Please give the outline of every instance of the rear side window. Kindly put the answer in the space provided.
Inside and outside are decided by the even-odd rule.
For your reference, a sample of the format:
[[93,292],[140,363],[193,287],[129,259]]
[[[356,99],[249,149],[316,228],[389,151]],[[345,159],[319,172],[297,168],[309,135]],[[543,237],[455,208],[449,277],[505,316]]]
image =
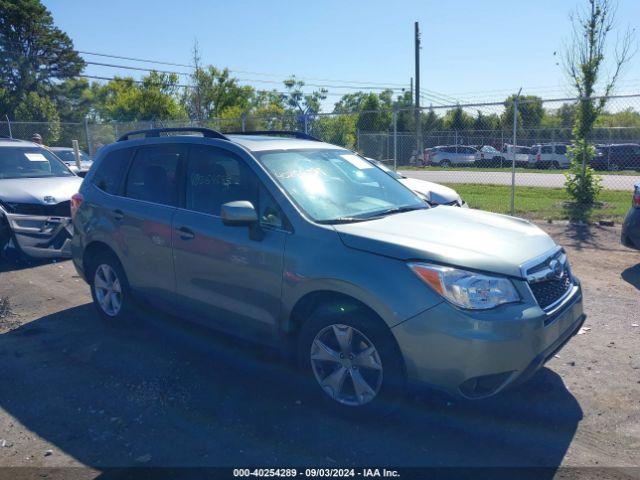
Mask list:
[[544,154],[549,154],[553,153],[553,147],[551,146],[542,146],[541,149],[541,153]]
[[122,180],[125,173],[132,154],[132,149],[127,148],[115,150],[109,153],[102,160],[93,178],[93,182],[96,187],[105,192],[113,195],[117,195],[121,193]]
[[127,178],[125,193],[127,197],[165,205],[177,205],[177,173],[180,160],[184,155],[184,148],[180,145],[163,144],[159,145],[139,148],[130,168]]
[[557,145],[555,149],[557,154],[566,154],[567,150],[567,146],[565,145]]

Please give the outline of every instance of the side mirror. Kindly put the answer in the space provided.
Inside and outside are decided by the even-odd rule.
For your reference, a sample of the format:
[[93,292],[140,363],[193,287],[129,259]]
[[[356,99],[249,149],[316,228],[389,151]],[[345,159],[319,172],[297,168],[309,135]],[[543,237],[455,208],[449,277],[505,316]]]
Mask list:
[[224,224],[230,226],[247,226],[256,223],[258,219],[257,213],[251,202],[247,201],[234,201],[226,203],[221,206],[221,217]]

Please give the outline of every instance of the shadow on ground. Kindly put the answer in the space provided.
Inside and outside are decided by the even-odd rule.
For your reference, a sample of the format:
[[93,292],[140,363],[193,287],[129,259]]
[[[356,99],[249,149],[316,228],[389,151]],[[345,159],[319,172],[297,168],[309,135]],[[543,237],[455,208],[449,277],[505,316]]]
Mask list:
[[640,264],[630,267],[623,271],[621,275],[622,279],[640,291]]
[[99,469],[114,466],[372,466],[559,466],[583,415],[580,406],[555,373],[543,368],[529,383],[491,399],[470,404],[451,403],[435,397],[405,400],[399,411],[388,418],[352,419],[333,415],[310,403],[291,366],[268,351],[221,336],[185,329],[174,319],[144,313],[145,320],[128,329],[109,328],[99,321],[92,305],[86,304],[36,320],[0,336],[0,386],[0,406],[34,433],[54,444],[54,456],[64,452],[86,465]]

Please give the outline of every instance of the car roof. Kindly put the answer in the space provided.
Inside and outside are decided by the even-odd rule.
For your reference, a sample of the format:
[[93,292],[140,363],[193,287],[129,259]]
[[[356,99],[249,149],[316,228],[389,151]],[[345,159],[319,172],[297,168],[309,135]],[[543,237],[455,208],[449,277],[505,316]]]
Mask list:
[[69,147],[48,147],[50,150],[55,151],[73,151],[73,148]]
[[5,147],[17,147],[28,148],[33,147],[44,148],[40,145],[29,141],[24,140],[9,138],[0,137],[0,148]]
[[253,152],[261,151],[274,150],[314,149],[330,149],[343,150],[346,148],[327,143],[311,140],[282,137],[269,135],[240,135],[228,134],[227,137],[229,140],[242,146]]

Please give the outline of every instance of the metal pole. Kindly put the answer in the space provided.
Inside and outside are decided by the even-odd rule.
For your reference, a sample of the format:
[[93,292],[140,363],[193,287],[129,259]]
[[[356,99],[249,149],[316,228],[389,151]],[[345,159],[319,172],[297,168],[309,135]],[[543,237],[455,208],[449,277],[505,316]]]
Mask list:
[[93,147],[90,135],[89,136],[88,120],[85,116],[84,121],[84,128],[86,140],[87,148],[89,155],[91,155],[95,152],[93,152]]
[[78,140],[74,139],[73,141],[72,139],[72,144],[75,161],[76,167],[78,168],[78,172],[80,170],[81,166],[80,156],[80,152]]
[[246,113],[243,113],[241,118],[242,124],[241,129],[242,127],[242,132],[245,132],[246,130]]
[[516,155],[517,133],[517,124],[518,102],[519,97],[521,93],[522,88],[521,87],[514,99],[513,118],[513,144],[512,149],[513,153],[512,164],[511,204],[511,215],[514,216],[515,214],[515,182],[516,170],[515,172],[516,164]]
[[397,169],[397,104],[394,105],[393,116],[393,153],[394,167],[394,171],[398,170]]
[[9,115],[5,115],[6,120],[8,125],[9,135],[10,138],[13,138],[12,133],[10,120],[8,116]]
[[305,113],[304,115],[304,130],[305,134],[308,134],[308,117]]
[[416,164],[418,159],[423,157],[421,123],[420,96],[420,39],[419,23],[416,21],[414,25],[415,43],[415,116],[416,138]]

